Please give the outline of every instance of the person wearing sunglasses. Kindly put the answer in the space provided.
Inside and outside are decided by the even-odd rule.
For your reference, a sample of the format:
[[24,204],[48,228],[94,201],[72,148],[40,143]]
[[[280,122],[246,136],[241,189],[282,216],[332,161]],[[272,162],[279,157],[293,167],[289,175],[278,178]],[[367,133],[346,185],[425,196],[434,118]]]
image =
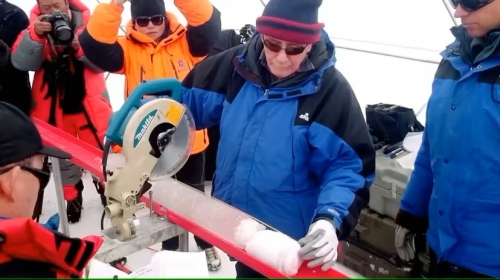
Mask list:
[[451,4],[455,10],[454,17],[461,19],[462,25],[450,29],[456,40],[441,53],[442,60],[436,72],[431,95],[427,105],[426,123],[421,146],[416,158],[414,169],[400,204],[400,209],[395,221],[398,225],[395,242],[400,258],[406,261],[412,261],[418,253],[415,247],[415,235],[425,235],[430,251],[430,278],[500,278],[500,240],[498,236],[500,221],[500,189],[498,183],[500,179],[500,155],[497,151],[500,140],[500,46],[500,0],[450,0]]
[[63,160],[71,159],[71,155],[54,147],[44,146],[40,135],[32,121],[21,111],[13,106],[4,102],[0,102],[0,249],[0,278],[71,278],[81,276],[83,269],[97,251],[102,243],[102,238],[91,236],[84,239],[67,237],[55,231],[35,222],[32,217],[39,192],[46,187],[50,179],[50,172],[45,163],[47,157],[57,158]]
[[[125,99],[141,81],[168,77],[183,80],[196,63],[204,59],[217,41],[221,28],[220,12],[207,0],[175,0],[174,3],[187,20],[187,27],[180,24],[174,14],[166,11],[164,0],[132,0],[130,3],[131,19],[126,28],[126,36],[117,36],[122,18],[123,6],[127,0],[115,0],[110,3],[99,4],[95,9],[87,27],[79,39],[88,59],[106,71],[125,75]],[[209,139],[206,130],[198,130],[195,136],[195,141],[191,156],[186,164],[176,175],[176,179],[201,191],[205,191],[205,177],[204,173],[205,157],[205,151],[209,143]],[[200,248],[206,252],[208,269],[214,272],[220,268],[221,261],[214,247],[195,236],[196,242]],[[179,238],[175,237],[163,243],[162,250],[177,250],[179,246]]]
[[[367,206],[375,168],[375,151],[359,104],[349,83],[335,66],[335,49],[318,18],[318,10],[323,0],[270,0],[256,23],[256,32],[248,43],[207,58],[195,66],[183,82],[182,102],[189,107],[198,129],[220,124],[220,137],[215,175],[213,196],[245,212],[297,240],[302,246],[299,254],[309,267],[328,270],[336,263],[339,239],[345,239],[356,226],[361,209]],[[263,278],[260,274],[238,261],[236,265],[237,278]]]

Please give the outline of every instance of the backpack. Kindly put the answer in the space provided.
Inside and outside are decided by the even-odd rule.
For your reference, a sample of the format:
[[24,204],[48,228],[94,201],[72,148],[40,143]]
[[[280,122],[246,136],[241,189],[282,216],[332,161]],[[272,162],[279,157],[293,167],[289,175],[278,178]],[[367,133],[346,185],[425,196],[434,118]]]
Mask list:
[[424,130],[424,126],[418,121],[413,109],[404,107],[399,105],[379,103],[380,104],[370,105],[366,105],[366,119],[374,144],[383,142],[386,145],[392,145],[403,141],[408,132],[421,132]]

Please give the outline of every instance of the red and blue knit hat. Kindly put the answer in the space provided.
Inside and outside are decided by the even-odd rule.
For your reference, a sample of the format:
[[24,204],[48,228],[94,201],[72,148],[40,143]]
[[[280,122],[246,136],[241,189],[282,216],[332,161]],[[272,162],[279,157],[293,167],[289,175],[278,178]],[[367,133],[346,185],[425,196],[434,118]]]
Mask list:
[[257,18],[256,25],[256,30],[261,34],[270,36],[277,39],[300,44],[313,44],[319,41],[321,37],[321,32],[324,27],[324,23],[318,23],[318,12],[323,0],[270,0],[266,6],[261,17]]

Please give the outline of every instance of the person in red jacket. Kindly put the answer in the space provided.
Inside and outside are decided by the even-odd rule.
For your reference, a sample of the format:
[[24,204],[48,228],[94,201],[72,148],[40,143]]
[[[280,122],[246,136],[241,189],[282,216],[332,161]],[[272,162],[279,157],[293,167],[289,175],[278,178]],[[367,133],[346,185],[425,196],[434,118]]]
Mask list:
[[[96,147],[102,147],[103,140],[112,111],[106,87],[104,75],[100,69],[93,64],[89,62],[78,42],[78,35],[83,31],[90,16],[90,11],[80,0],[38,0],[30,15],[30,26],[19,35],[11,51],[11,62],[16,69],[23,71],[35,71],[32,89],[33,104],[31,116],[47,122],[82,140]],[[71,224],[79,221],[81,216],[83,183],[81,179],[81,169],[72,163],[61,161],[61,171],[67,205],[68,219]],[[104,189],[95,182],[98,191],[102,194]],[[104,204],[106,199],[101,195]]]
[[40,135],[32,121],[21,111],[8,103],[0,102],[0,120],[9,120],[0,122],[0,278],[80,278],[85,267],[102,244],[102,239],[96,236],[88,237],[84,239],[76,238],[71,238],[46,228],[36,222],[31,218],[37,199],[39,191],[46,187],[50,179],[50,171],[45,164],[47,156],[64,160],[69,159],[71,155],[56,148],[44,146]]

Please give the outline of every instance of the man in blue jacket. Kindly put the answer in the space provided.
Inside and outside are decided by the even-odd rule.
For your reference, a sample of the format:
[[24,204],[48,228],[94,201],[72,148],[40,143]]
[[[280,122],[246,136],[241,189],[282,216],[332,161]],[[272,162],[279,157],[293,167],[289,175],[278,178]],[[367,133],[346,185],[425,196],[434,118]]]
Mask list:
[[[182,100],[191,110],[198,129],[220,124],[220,138],[214,184],[214,196],[219,199],[251,215],[297,240],[303,245],[299,255],[312,266],[317,266],[325,270],[330,269],[336,261],[338,240],[347,237],[356,225],[360,211],[367,205],[375,166],[375,154],[362,112],[351,87],[345,78],[335,67],[334,46],[323,32],[324,25],[318,22],[318,10],[323,0],[270,0],[256,24],[257,34],[248,43],[207,58],[196,66],[184,80]],[[236,268],[238,278],[259,278],[264,277],[238,261]]]
[[462,25],[451,30],[456,40],[441,53],[443,59],[435,75],[432,94],[429,100],[427,110],[427,121],[422,144],[417,157],[414,170],[401,203],[401,209],[395,221],[403,228],[398,229],[398,233],[406,233],[407,242],[399,242],[400,249],[409,247],[412,233],[426,233],[426,237],[436,263],[431,272],[431,276],[441,278],[446,277],[459,278],[500,277],[500,241],[499,237],[500,221],[500,155],[499,151],[500,139],[500,54],[500,1],[486,0],[454,0],[450,1],[456,9],[454,16],[461,19]]

